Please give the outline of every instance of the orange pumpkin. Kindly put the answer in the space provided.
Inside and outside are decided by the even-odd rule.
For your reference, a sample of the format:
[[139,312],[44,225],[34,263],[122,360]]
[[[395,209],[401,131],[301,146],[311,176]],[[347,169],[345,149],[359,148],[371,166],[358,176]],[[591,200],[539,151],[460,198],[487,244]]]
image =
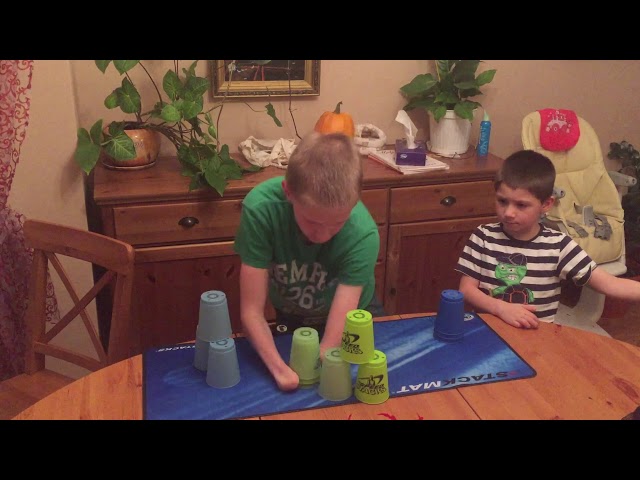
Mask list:
[[323,134],[338,132],[343,133],[353,138],[355,134],[355,129],[353,120],[350,114],[346,113],[340,113],[340,107],[343,102],[339,102],[333,112],[324,112],[315,124],[314,130]]

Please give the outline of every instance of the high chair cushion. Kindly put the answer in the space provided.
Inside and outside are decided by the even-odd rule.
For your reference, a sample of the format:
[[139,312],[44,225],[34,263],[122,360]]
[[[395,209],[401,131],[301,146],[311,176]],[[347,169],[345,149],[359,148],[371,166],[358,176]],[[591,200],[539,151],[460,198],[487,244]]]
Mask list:
[[[544,148],[540,142],[541,128],[541,111],[535,111],[524,117],[522,127],[522,143],[524,148],[536,151],[550,158],[556,169],[556,188],[562,189],[565,193],[564,197],[557,199],[554,206],[547,215],[548,220],[562,224],[564,229],[591,257],[598,264],[614,261],[621,257],[624,251],[624,214],[617,189],[608,174],[603,159],[599,139],[590,124],[577,115],[580,136],[574,146],[564,151],[551,151]],[[593,212],[598,221],[590,225],[584,223],[583,209],[591,205]],[[575,223],[587,232],[587,236],[581,236],[578,229],[571,227]],[[602,225],[608,223],[606,233],[611,235],[602,235]],[[599,226],[598,235],[593,235]]]

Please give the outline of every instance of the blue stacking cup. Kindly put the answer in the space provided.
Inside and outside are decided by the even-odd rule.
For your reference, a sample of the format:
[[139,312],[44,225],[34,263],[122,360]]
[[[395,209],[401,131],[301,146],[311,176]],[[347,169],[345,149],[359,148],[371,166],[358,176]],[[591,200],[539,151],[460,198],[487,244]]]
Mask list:
[[209,386],[217,388],[229,388],[234,386],[240,382],[240,372],[235,343],[234,339],[229,338],[209,343],[209,351],[207,369],[206,382]]
[[209,342],[198,338],[196,338],[194,351],[194,366],[199,370],[204,372],[207,370],[209,350]]
[[445,342],[455,342],[461,340],[464,335],[464,296],[459,290],[442,290],[438,313],[435,319],[434,328],[434,337]]
[[226,296],[224,292],[215,290],[210,290],[201,294],[200,300],[199,319],[196,332],[199,339],[211,342],[228,338],[232,336],[232,331]]

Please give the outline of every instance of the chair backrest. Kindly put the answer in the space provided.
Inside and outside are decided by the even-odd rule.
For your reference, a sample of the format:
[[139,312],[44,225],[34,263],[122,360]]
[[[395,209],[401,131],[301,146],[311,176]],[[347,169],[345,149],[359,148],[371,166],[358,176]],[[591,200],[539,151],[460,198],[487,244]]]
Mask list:
[[[590,124],[582,118],[576,115],[579,123],[580,136],[573,147],[563,151],[550,151],[541,146],[541,115],[539,111],[535,111],[525,116],[522,123],[522,143],[524,148],[542,153],[552,161],[556,170],[556,189],[562,189],[564,196],[557,199],[547,218],[562,225],[568,234],[599,264],[615,261],[621,258],[624,253],[624,212],[622,208],[619,193],[609,175],[604,163],[599,139]],[[584,207],[592,206],[596,220],[594,225],[584,222]],[[599,232],[603,232],[602,225],[605,219],[610,226],[609,238],[601,238],[601,234],[593,235],[600,224]]]
[[[24,226],[25,239],[28,246],[33,248],[33,260],[29,291],[29,302],[26,314],[27,337],[25,369],[27,373],[32,374],[45,368],[45,356],[52,356],[93,371],[129,357],[132,350],[130,337],[134,330],[131,325],[130,316],[134,261],[134,248],[129,244],[103,235],[70,227],[42,221],[27,219]],[[46,326],[47,274],[49,265],[53,266],[69,294],[74,305],[48,332]],[[81,289],[89,291],[79,298],[57,255],[65,256],[88,262],[105,272],[96,283]],[[79,314],[96,352],[98,359],[74,350],[55,345],[50,342]],[[112,313],[106,349],[85,309],[104,288],[113,297]]]

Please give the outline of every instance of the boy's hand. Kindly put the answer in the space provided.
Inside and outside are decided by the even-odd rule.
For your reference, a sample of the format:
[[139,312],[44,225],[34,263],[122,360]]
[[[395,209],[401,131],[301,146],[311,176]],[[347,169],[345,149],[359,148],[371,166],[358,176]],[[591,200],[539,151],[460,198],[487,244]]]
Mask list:
[[[320,346],[320,352],[319,356],[321,363],[324,359],[326,351],[330,349],[331,348],[336,348],[325,344],[324,345],[321,341]],[[339,347],[340,347],[340,345],[336,346]]]
[[291,391],[297,389],[299,384],[299,377],[294,370],[287,366],[283,371],[273,375],[279,389],[283,391]]
[[537,329],[539,325],[539,322],[534,312],[536,311],[536,307],[532,305],[518,304],[509,303],[501,300],[497,313],[500,318],[507,323],[517,328],[533,329]]

